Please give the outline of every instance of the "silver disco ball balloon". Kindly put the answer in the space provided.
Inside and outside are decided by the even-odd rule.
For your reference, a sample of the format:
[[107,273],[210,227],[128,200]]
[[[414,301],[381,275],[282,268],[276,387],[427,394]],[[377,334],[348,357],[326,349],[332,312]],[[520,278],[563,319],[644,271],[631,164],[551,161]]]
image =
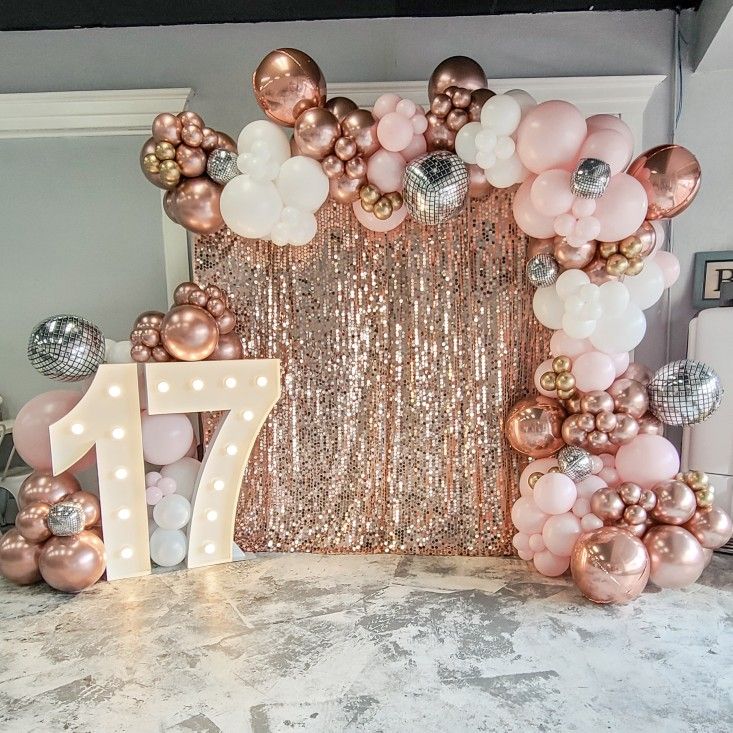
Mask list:
[[421,224],[434,225],[442,223],[457,215],[463,207],[468,193],[469,177],[467,167],[457,155],[448,151],[434,151],[419,156],[407,164],[404,175],[403,199],[412,218]]
[[561,449],[557,456],[558,465],[561,472],[568,476],[572,481],[576,482],[580,481],[592,474],[592,457],[588,451],[580,447],[568,445]]
[[238,154],[235,152],[223,149],[215,149],[209,153],[207,164],[207,173],[210,178],[217,183],[224,185],[240,174],[237,164]]
[[678,360],[665,365],[654,374],[648,386],[650,411],[666,425],[677,426],[690,425],[704,421],[718,408],[722,400],[723,392],[719,377],[715,371],[706,364],[692,360]]
[[593,158],[587,158],[579,161],[571,177],[571,190],[574,195],[583,198],[600,198],[605,192],[611,177],[611,173],[609,164],[601,160]]
[[97,326],[87,320],[71,315],[57,315],[45,319],[32,330],[28,345],[27,355],[34,368],[46,377],[67,382],[79,381],[95,373],[105,357],[105,342],[103,334]]
[[71,536],[79,533],[84,529],[86,519],[83,507],[79,504],[72,501],[61,502],[51,506],[46,521],[48,527],[52,534],[56,536]]
[[560,271],[560,267],[556,259],[550,253],[542,253],[531,257],[527,263],[526,270],[527,277],[530,283],[536,287],[544,287],[552,285],[557,281]]

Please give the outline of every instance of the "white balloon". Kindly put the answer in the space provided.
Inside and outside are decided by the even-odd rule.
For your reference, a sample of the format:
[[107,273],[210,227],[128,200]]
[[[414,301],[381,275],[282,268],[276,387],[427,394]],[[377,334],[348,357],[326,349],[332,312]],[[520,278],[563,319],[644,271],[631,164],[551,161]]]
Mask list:
[[596,327],[596,320],[586,320],[581,316],[565,312],[563,316],[562,321],[562,328],[569,337],[577,339],[583,339],[589,337],[594,331]]
[[558,296],[564,300],[581,288],[584,285],[590,283],[589,276],[583,270],[575,269],[569,269],[562,273],[558,278],[555,284]]
[[665,285],[663,272],[655,262],[651,259],[647,258],[644,263],[644,267],[640,273],[634,276],[629,276],[624,279],[624,283],[628,290],[631,301],[644,310],[655,304],[660,298],[664,290]]
[[228,227],[241,236],[254,239],[269,236],[272,229],[279,219],[283,204],[275,184],[271,182],[255,181],[250,176],[240,175],[231,180],[224,188],[221,194],[220,207],[222,216]]
[[185,559],[187,550],[187,538],[184,532],[180,530],[168,530],[158,527],[153,532],[150,537],[150,555],[153,562],[162,567],[171,567],[179,564]]
[[301,212],[302,217],[297,224],[292,226],[289,239],[292,245],[300,246],[305,245],[312,241],[316,234],[317,230],[317,221],[314,214],[307,212]]
[[627,308],[629,301],[629,292],[624,283],[617,281],[609,281],[601,285],[599,289],[599,295],[600,301],[604,314],[610,316],[615,316],[620,314]]
[[[278,166],[283,164],[290,156],[290,144],[286,133],[276,124],[267,120],[256,120],[244,127],[238,138],[238,150],[239,154],[252,152],[253,148],[260,152],[264,147],[269,153],[270,157]],[[264,146],[255,144],[264,142]]]
[[630,302],[624,312],[616,316],[605,316],[596,323],[596,327],[590,338],[591,344],[598,350],[608,354],[614,354],[631,351],[640,343],[644,336],[646,328],[646,320],[643,313],[636,304]]
[[174,530],[183,528],[189,521],[191,514],[191,504],[186,498],[178,494],[172,494],[163,497],[154,507],[153,517],[158,526],[163,529]]
[[456,135],[455,142],[455,150],[457,155],[465,162],[469,164],[475,164],[477,151],[476,144],[476,135],[481,131],[482,127],[480,122],[470,122],[462,127]]
[[276,185],[285,207],[294,207],[310,213],[316,212],[327,198],[329,190],[329,180],[321,166],[316,160],[303,156],[294,156],[283,163],[276,181]]
[[131,341],[122,341],[116,342],[111,340],[105,339],[105,359],[106,363],[115,364],[129,363],[133,362],[130,352],[132,345]]
[[193,496],[196,480],[201,466],[201,462],[194,458],[186,456],[175,462],[162,467],[160,470],[162,477],[175,479],[176,484],[176,493],[191,501]]
[[533,299],[533,311],[538,321],[543,325],[551,329],[556,330],[562,328],[564,309],[564,305],[562,301],[558,296],[554,284],[553,286],[541,287],[536,290]]
[[520,104],[513,96],[505,94],[497,94],[487,100],[483,106],[481,112],[481,124],[485,127],[489,127],[499,135],[510,135],[515,132],[521,119],[522,113],[522,109]]
[[517,101],[521,107],[522,115],[523,116],[531,109],[537,105],[536,100],[527,92],[521,89],[513,89],[506,92],[506,95],[511,97]]
[[488,182],[496,188],[508,188],[515,184],[524,181],[528,174],[528,170],[524,167],[516,153],[506,160],[497,160],[491,168],[485,170],[485,175]]

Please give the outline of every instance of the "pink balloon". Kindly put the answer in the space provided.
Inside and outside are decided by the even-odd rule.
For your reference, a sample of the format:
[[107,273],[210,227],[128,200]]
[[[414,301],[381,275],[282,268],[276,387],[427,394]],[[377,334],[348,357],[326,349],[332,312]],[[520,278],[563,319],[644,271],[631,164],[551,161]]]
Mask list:
[[515,194],[513,204],[513,212],[515,220],[520,229],[530,236],[541,239],[555,237],[554,218],[543,215],[537,211],[531,201],[531,188],[534,181],[534,177],[529,177],[520,185]]
[[414,133],[412,124],[409,118],[397,112],[389,112],[380,119],[377,128],[377,137],[382,146],[389,151],[398,152],[409,146],[412,141]]
[[628,367],[630,362],[630,357],[629,352],[622,352],[609,355],[614,363],[614,367],[617,377],[624,373]]
[[581,527],[579,518],[572,513],[567,512],[549,517],[543,528],[542,535],[546,549],[559,556],[570,556],[576,541],[581,532]]
[[410,144],[404,149],[399,152],[406,162],[408,162],[427,151],[427,143],[423,134],[414,134]]
[[622,481],[634,482],[644,488],[651,488],[657,483],[674,477],[679,470],[680,464],[679,456],[674,446],[664,437],[651,434],[640,434],[629,443],[620,447],[616,455],[616,469]]
[[[50,472],[52,468],[51,448],[49,427],[69,413],[83,397],[83,393],[66,390],[52,390],[36,396],[26,403],[18,412],[13,429],[13,443],[18,453],[27,464],[36,470]],[[95,450],[91,450],[69,470],[73,473],[83,470],[94,464],[96,457]],[[89,448],[93,447],[93,439],[89,439]]]
[[570,172],[560,169],[553,169],[539,174],[532,184],[530,192],[530,200],[538,212],[546,216],[556,216],[570,211],[575,198],[570,188]]
[[653,255],[652,259],[659,267],[663,275],[665,288],[671,287],[678,279],[680,275],[680,262],[676,255],[668,251],[660,250]]
[[529,535],[521,532],[517,532],[513,537],[512,541],[512,545],[519,551],[529,551]]
[[189,419],[185,414],[171,414],[151,415],[143,410],[141,417],[143,452],[144,459],[149,463],[162,466],[172,463],[185,456],[189,449],[193,436],[193,428]]
[[407,207],[403,205],[400,209],[393,211],[392,215],[385,220],[381,220],[376,217],[370,212],[366,212],[362,207],[360,201],[356,200],[352,205],[353,211],[358,221],[366,228],[372,231],[383,233],[390,231],[398,227],[405,219],[407,215]]
[[536,505],[543,513],[555,515],[570,511],[578,497],[578,492],[575,484],[567,475],[560,473],[547,473],[540,478],[535,485],[533,496]]
[[557,460],[553,457],[537,459],[530,462],[521,473],[519,483],[520,495],[532,497],[533,490],[529,485],[529,476],[535,472],[546,473],[549,469],[558,465]]
[[548,515],[539,509],[532,497],[525,496],[519,498],[514,504],[511,510],[511,516],[514,526],[521,532],[528,534],[533,534],[541,532]]
[[554,100],[541,103],[527,112],[519,126],[517,133],[516,151],[521,161],[530,171],[537,173],[556,168],[568,168],[574,164],[587,133],[586,122],[579,110],[572,104],[558,100]]
[[600,221],[594,216],[588,216],[578,219],[574,227],[572,234],[573,239],[581,244],[575,246],[581,246],[587,242],[596,239],[600,231]]
[[534,376],[534,385],[538,392],[544,396],[551,397],[556,397],[556,390],[545,390],[540,383],[540,379],[544,373],[552,371],[552,366],[553,360],[549,359],[540,364],[535,371]]
[[606,162],[610,167],[612,176],[617,174],[626,169],[631,160],[633,152],[633,141],[630,141],[619,132],[609,129],[592,131],[586,139],[581,148],[579,154],[581,158],[595,158]]
[[523,560],[527,561],[531,561],[534,557],[534,553],[530,550],[529,549],[527,550],[518,550],[518,556]]
[[392,93],[385,93],[376,99],[372,111],[373,116],[378,120],[385,116],[386,114],[395,112],[397,105],[402,99],[399,95]]
[[618,241],[636,232],[643,222],[646,215],[648,204],[646,193],[641,183],[633,177],[625,173],[620,173],[611,179],[604,195],[598,199],[595,215],[601,225],[601,230],[597,238],[602,241]]
[[529,549],[533,552],[539,552],[545,550],[545,545],[542,534],[537,533],[533,534],[529,537]]
[[369,158],[367,165],[367,179],[383,193],[401,191],[403,184],[402,180],[406,164],[405,159],[398,153],[381,149]]
[[575,378],[577,389],[583,392],[589,392],[595,390],[605,390],[611,385],[616,377],[616,372],[613,359],[604,353],[593,351],[579,355],[573,362],[571,371]]
[[566,237],[571,237],[576,225],[576,219],[571,213],[562,213],[555,218],[553,224],[555,232],[558,236]]
[[615,115],[607,114],[599,114],[589,117],[586,121],[589,134],[601,130],[612,130],[622,135],[626,141],[627,145],[631,147],[633,152],[634,140],[633,133],[628,125]]
[[543,551],[535,554],[533,560],[536,570],[543,575],[550,577],[556,577],[561,575],[568,569],[570,562],[570,558],[556,555],[548,550]]
[[594,214],[596,207],[595,199],[588,199],[576,198],[573,203],[571,212],[576,218],[589,217]]
[[613,488],[617,486],[621,483],[621,480],[618,473],[615,468],[605,467],[598,473],[598,477],[604,481],[606,485]]
[[602,527],[604,523],[601,519],[594,514],[590,513],[583,516],[580,521],[583,532],[588,532],[593,531]]
[[563,355],[573,359],[582,354],[593,350],[593,347],[588,339],[578,339],[570,337],[562,330],[558,330],[553,333],[550,340],[550,351],[553,357],[559,356]]
[[572,512],[576,517],[581,518],[590,512],[590,500],[585,497],[579,496],[572,508]]
[[578,496],[588,499],[599,489],[608,486],[598,473],[598,475],[591,475],[580,481],[576,485]]
[[649,251],[646,256],[650,256],[654,253],[662,249],[666,238],[664,223],[662,220],[652,220],[650,223],[655,232],[655,242],[650,252]]

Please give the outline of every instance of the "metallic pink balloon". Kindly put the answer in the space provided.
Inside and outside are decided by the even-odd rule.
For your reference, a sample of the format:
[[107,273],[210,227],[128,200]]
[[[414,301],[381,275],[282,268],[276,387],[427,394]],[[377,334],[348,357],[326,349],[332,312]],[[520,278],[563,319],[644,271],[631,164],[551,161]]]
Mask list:
[[329,181],[329,197],[340,204],[349,204],[359,199],[359,191],[366,184],[366,179],[352,179],[347,176],[343,176],[338,178],[331,178]]
[[84,512],[85,520],[85,528],[89,528],[100,523],[101,519],[101,509],[99,499],[95,495],[85,491],[79,491],[70,496],[67,500],[80,506]]
[[355,110],[358,109],[358,105],[349,98],[338,96],[328,100],[325,105],[326,109],[333,113],[340,123],[346,115]]
[[694,583],[700,576],[705,566],[705,557],[702,546],[692,534],[682,527],[666,525],[655,525],[648,530],[643,541],[649,554],[651,569],[650,580],[660,588],[681,588]]
[[228,334],[233,331],[236,325],[236,318],[232,311],[228,308],[216,318],[216,322],[220,336]]
[[356,109],[345,116],[341,122],[341,126],[342,134],[353,139],[356,144],[359,155],[366,158],[370,156],[380,149],[380,144],[377,137],[377,121],[369,111],[364,109]]
[[208,156],[205,151],[198,147],[190,147],[187,145],[182,144],[177,147],[175,159],[181,170],[182,175],[189,178],[193,178],[203,175],[206,170]]
[[697,509],[692,517],[684,526],[700,543],[703,548],[714,550],[722,546],[728,542],[733,534],[733,522],[730,515],[724,510],[717,506]]
[[651,515],[655,521],[669,525],[682,525],[692,518],[697,508],[695,493],[684,483],[675,479],[671,479],[657,483],[652,487],[657,498],[655,507],[651,511]]
[[222,227],[224,223],[220,211],[220,199],[222,187],[206,176],[201,176],[196,178],[184,179],[175,189],[168,192],[164,198],[164,208],[167,215],[174,221],[190,231],[200,234],[210,234]]
[[54,477],[50,472],[34,471],[22,483],[18,493],[18,505],[21,510],[33,503],[39,502],[50,505],[58,502],[81,490],[81,486],[75,477],[69,472],[64,472]]
[[566,413],[561,403],[553,398],[541,396],[531,396],[521,400],[512,407],[505,423],[505,434],[512,447],[520,453],[536,458],[547,458],[563,447],[562,426]]
[[613,398],[616,411],[626,413],[635,418],[640,418],[647,412],[649,401],[647,390],[642,384],[634,380],[626,378],[619,378],[609,387],[607,391]]
[[563,267],[567,269],[582,269],[591,263],[596,254],[597,245],[595,241],[586,242],[579,247],[571,246],[564,237],[559,236],[554,238],[553,243],[553,254],[558,263]]
[[651,412],[647,412],[642,417],[637,420],[638,424],[638,430],[639,434],[650,434],[663,436],[664,432],[664,424],[655,416]]
[[634,599],[640,595],[646,586],[650,573],[650,559],[643,543],[629,532],[621,528],[608,526],[581,535],[576,542],[571,556],[570,567],[573,579],[585,597],[596,603],[624,603]]
[[152,139],[156,142],[167,142],[177,146],[181,141],[182,123],[177,115],[170,113],[160,113],[154,119],[152,125]]
[[38,563],[42,545],[29,542],[15,529],[11,529],[0,537],[0,574],[12,582],[21,585],[28,585],[41,581]]
[[39,557],[39,569],[44,580],[53,588],[68,593],[77,593],[96,583],[101,578],[106,566],[106,557],[104,544],[95,533],[85,530],[76,535],[64,537],[53,537],[45,543]]
[[51,534],[46,522],[50,509],[50,505],[48,504],[36,501],[29,504],[19,511],[16,517],[15,524],[16,528],[25,540],[32,543],[41,543],[49,538]]
[[244,357],[244,353],[241,338],[234,332],[220,335],[216,347],[207,360],[226,360],[241,359]]
[[625,372],[622,374],[622,378],[634,380],[642,384],[643,386],[647,386],[651,380],[653,373],[648,367],[640,363],[631,362]]
[[482,199],[489,195],[492,188],[491,184],[486,179],[485,171],[479,166],[475,164],[468,164],[467,167],[469,175],[469,187],[468,192],[471,199]]
[[445,92],[450,87],[459,87],[471,91],[479,89],[485,89],[487,82],[485,73],[481,66],[474,60],[465,56],[455,56],[443,60],[432,73],[428,85],[428,96],[431,101],[438,94]]
[[605,522],[613,522],[621,519],[626,508],[623,500],[618,491],[607,487],[598,489],[591,497],[590,502],[591,512],[597,516]]
[[206,359],[215,349],[219,335],[219,331],[215,320],[206,310],[194,305],[179,305],[173,307],[165,316],[161,329],[161,337],[166,350],[174,357],[183,361],[198,361]]
[[455,148],[455,141],[456,133],[450,130],[447,126],[444,119],[437,117],[431,113],[428,113],[428,127],[425,133],[425,137],[428,151],[441,150],[446,150],[453,151]]
[[327,110],[319,107],[305,110],[297,119],[294,124],[294,140],[300,154],[316,159],[321,160],[330,154],[341,134],[341,128],[337,119],[334,114]]

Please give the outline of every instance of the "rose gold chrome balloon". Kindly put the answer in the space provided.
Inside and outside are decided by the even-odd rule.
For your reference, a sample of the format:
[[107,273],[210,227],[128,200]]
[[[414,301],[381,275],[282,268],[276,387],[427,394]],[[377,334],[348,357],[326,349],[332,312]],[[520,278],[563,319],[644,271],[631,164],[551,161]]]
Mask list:
[[581,269],[589,265],[595,256],[597,247],[596,242],[594,241],[587,242],[579,247],[575,247],[568,244],[566,238],[558,236],[553,239],[553,253],[555,258],[560,265],[567,269]]
[[192,232],[202,234],[210,234],[222,227],[224,223],[220,211],[221,186],[204,175],[193,179],[185,179],[173,190],[168,192],[164,198],[164,209],[170,218]]
[[237,144],[231,137],[226,134],[222,132],[217,132],[217,141],[216,148],[226,150],[230,152],[237,152]]
[[479,121],[482,108],[486,101],[494,96],[494,92],[485,88],[480,88],[471,92],[471,102],[467,110],[470,121]]
[[682,212],[692,203],[699,189],[701,174],[700,164],[693,154],[683,146],[668,144],[655,147],[639,156],[628,168],[628,173],[640,181],[647,194],[649,205],[646,219],[653,220],[671,218]]
[[182,123],[178,116],[170,113],[161,113],[154,118],[152,125],[152,134],[155,142],[168,142],[174,145],[178,145],[181,141]]
[[81,489],[79,482],[71,473],[65,472],[55,476],[49,473],[34,470],[22,483],[18,495],[18,506],[21,510],[30,504],[36,502],[40,502],[50,505],[56,503]]
[[177,115],[181,122],[183,126],[189,125],[193,125],[199,128],[203,128],[205,126],[202,117],[198,113],[188,110],[181,112]]
[[639,596],[646,586],[650,573],[650,563],[648,554],[643,543],[630,533],[618,527],[604,527],[597,530],[581,535],[574,546],[570,564],[572,577],[584,596],[596,603],[625,603]]
[[377,122],[370,111],[362,109],[356,109],[345,116],[341,123],[342,134],[353,139],[356,144],[358,153],[364,157],[368,157],[375,153],[380,147],[376,134]]
[[622,378],[630,379],[638,382],[644,386],[647,386],[651,380],[653,372],[647,367],[641,363],[631,362],[622,376]]
[[485,198],[490,192],[492,188],[491,184],[487,181],[484,170],[479,166],[475,164],[468,164],[467,167],[469,175],[469,186],[468,191],[470,198],[477,199]]
[[341,129],[338,121],[332,113],[325,109],[318,107],[304,111],[297,119],[294,126],[294,140],[301,154],[316,159],[321,160],[332,152],[333,148],[341,133]]
[[663,436],[664,432],[664,424],[655,416],[651,412],[647,412],[642,417],[637,420],[639,429],[639,434],[650,434]]
[[206,171],[207,159],[207,155],[205,151],[198,147],[191,147],[182,144],[177,147],[175,159],[180,168],[182,175],[189,178],[193,178],[201,175]]
[[340,123],[346,115],[355,110],[358,109],[358,105],[349,98],[339,96],[329,99],[326,103],[325,108],[333,113]]
[[700,576],[705,566],[705,557],[701,545],[693,535],[681,526],[655,525],[648,530],[643,540],[649,554],[651,567],[650,580],[660,588],[680,588],[694,583]]
[[656,231],[649,221],[644,221],[639,229],[635,232],[634,237],[638,238],[642,246],[641,252],[641,256],[646,256],[650,254],[654,251],[656,244]]
[[39,569],[44,580],[52,587],[63,592],[74,593],[81,591],[97,582],[104,572],[106,565],[105,545],[95,533],[85,530],[76,535],[65,537],[52,537],[44,545],[39,558]]
[[614,403],[613,398],[605,391],[595,390],[585,394],[581,399],[581,407],[583,411],[593,414],[606,413],[612,413],[614,410]]
[[166,314],[161,327],[161,333],[163,344],[168,352],[176,358],[185,361],[197,361],[205,359],[216,349],[219,332],[215,319],[205,310],[195,305],[179,305],[174,307]]
[[621,519],[624,513],[626,507],[622,498],[617,491],[608,487],[602,487],[592,495],[590,500],[591,512],[607,523],[613,521]]
[[299,115],[307,109],[314,107],[323,107],[326,101],[326,82],[321,70],[312,58],[300,50],[289,48],[275,49],[264,57],[253,74],[252,84],[256,100],[267,116],[274,121],[291,128]]
[[464,88],[470,91],[478,89],[485,89],[487,84],[485,72],[477,62],[470,58],[463,56],[455,56],[446,59],[439,64],[432,73],[428,85],[428,94],[430,101],[438,94],[442,93],[451,86]]
[[684,483],[673,478],[654,485],[653,490],[657,498],[655,507],[651,510],[651,516],[658,522],[671,525],[682,525],[691,519],[697,508],[697,502],[694,492]]
[[366,184],[366,179],[353,179],[346,176],[329,179],[329,197],[338,203],[345,204],[351,203],[359,199],[359,191]]
[[562,426],[566,413],[560,402],[552,398],[541,396],[533,396],[520,400],[511,410],[506,420],[505,431],[507,438],[514,449],[523,454],[538,458],[550,457],[563,446],[562,434]]
[[728,542],[733,534],[733,522],[730,515],[718,506],[697,509],[692,517],[684,526],[700,543],[703,548],[714,550],[722,546]]
[[640,418],[646,413],[649,403],[648,395],[646,387],[634,380],[626,378],[619,378],[609,387],[607,391],[613,398],[616,411],[626,413],[635,418]]
[[554,238],[540,239],[530,237],[527,249],[527,258],[528,260],[539,254],[553,254],[555,245]]
[[439,118],[431,119],[428,114],[429,125],[425,133],[425,137],[428,151],[441,150],[446,150],[453,151],[455,147],[455,139],[456,133],[448,129],[444,120]]
[[101,520],[101,509],[99,499],[94,495],[85,491],[80,491],[69,497],[68,501],[72,502],[80,506],[84,512],[85,519],[84,522],[86,528],[99,524]]
[[12,582],[21,585],[28,585],[41,581],[38,563],[42,545],[28,542],[16,529],[11,529],[0,537],[0,574]]
[[221,315],[216,318],[216,321],[220,336],[225,335],[233,331],[236,325],[236,318],[231,310],[227,308]]
[[235,332],[230,332],[219,336],[217,346],[207,360],[225,360],[242,359],[244,356],[243,346],[240,338]]
[[596,256],[588,265],[583,268],[589,278],[591,283],[599,286],[607,282],[613,281],[619,278],[608,273],[606,269],[606,260],[598,256]]
[[33,543],[39,543],[44,541],[50,537],[51,533],[46,523],[50,508],[49,504],[36,501],[30,503],[18,512],[15,522],[16,528],[26,541]]

